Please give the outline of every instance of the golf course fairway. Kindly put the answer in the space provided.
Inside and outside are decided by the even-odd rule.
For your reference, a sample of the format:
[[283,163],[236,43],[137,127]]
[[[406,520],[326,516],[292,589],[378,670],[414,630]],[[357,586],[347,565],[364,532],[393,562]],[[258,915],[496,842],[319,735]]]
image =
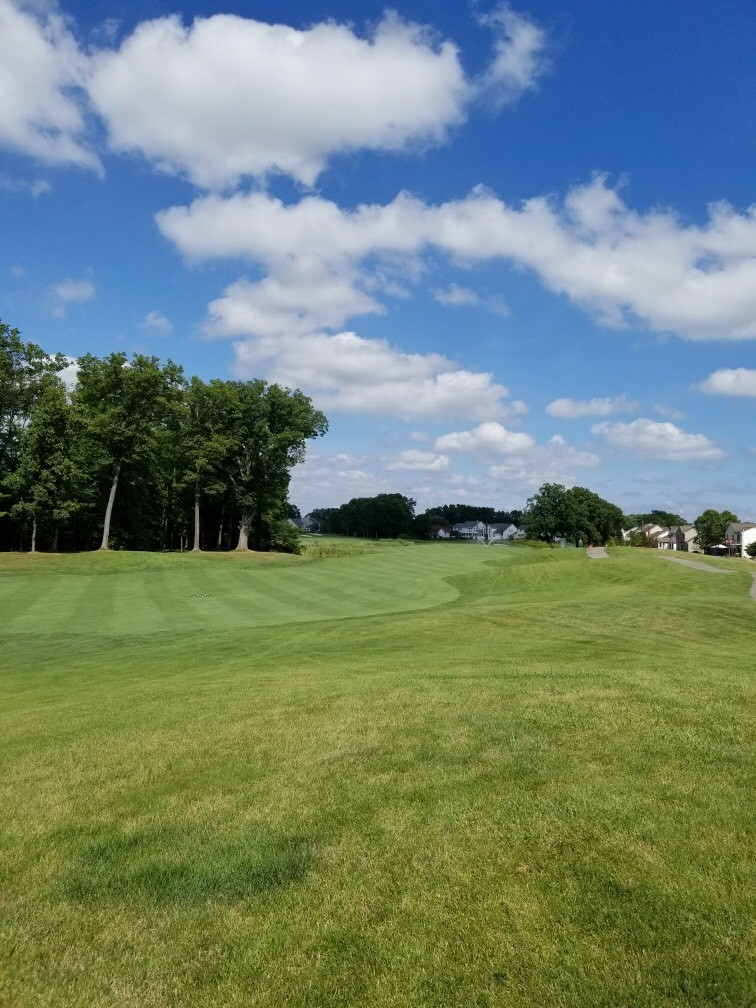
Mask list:
[[535,1008],[744,1008],[754,1004],[754,722],[756,611],[747,561],[719,561],[729,578],[661,561],[654,550],[610,548],[608,559],[592,560],[582,550],[464,544],[346,543],[301,556],[109,553],[68,556],[0,555],[0,1005],[15,1008],[227,1008]]

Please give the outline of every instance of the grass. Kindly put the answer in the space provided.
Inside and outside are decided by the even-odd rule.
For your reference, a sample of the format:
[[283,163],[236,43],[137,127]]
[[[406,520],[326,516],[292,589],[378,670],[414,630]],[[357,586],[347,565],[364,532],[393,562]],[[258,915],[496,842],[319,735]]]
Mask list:
[[756,604],[749,599],[750,566],[733,562],[736,577],[719,578],[659,560],[651,551],[619,549],[606,561],[589,561],[582,552],[414,544],[404,549],[375,546],[349,557],[108,556],[0,558],[2,693],[0,1004],[14,1006],[373,1006],[377,1008],[751,1006],[756,996],[753,967],[753,719]]

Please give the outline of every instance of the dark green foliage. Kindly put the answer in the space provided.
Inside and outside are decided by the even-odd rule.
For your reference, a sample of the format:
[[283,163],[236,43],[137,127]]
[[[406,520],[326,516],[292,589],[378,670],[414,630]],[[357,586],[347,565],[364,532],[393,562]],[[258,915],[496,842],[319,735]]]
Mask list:
[[707,509],[695,519],[695,526],[700,548],[705,551],[724,542],[726,529],[729,524],[738,522],[738,517],[729,511],[719,512],[713,509]]
[[538,493],[528,500],[524,517],[530,538],[551,542],[557,538],[562,537],[576,544],[606,544],[610,539],[621,539],[624,517],[620,509],[583,487],[574,487],[568,490],[563,485],[549,483],[542,485]]
[[354,498],[339,508],[328,519],[328,531],[339,534],[372,538],[396,538],[400,533],[412,531],[415,501],[398,493],[384,494],[373,497]]
[[661,510],[653,510],[647,513],[629,514],[624,517],[625,528],[635,527],[645,524],[656,524],[662,527],[668,527],[688,524],[686,520],[679,515]]
[[102,359],[87,354],[78,361],[78,379],[70,401],[55,373],[67,364],[64,357],[50,357],[40,347],[22,342],[18,332],[0,323],[0,548],[105,549],[246,548],[299,552],[298,537],[285,520],[291,467],[303,459],[307,439],[325,433],[327,421],[304,394],[260,381],[185,380],[180,366],[150,355],[114,353]]

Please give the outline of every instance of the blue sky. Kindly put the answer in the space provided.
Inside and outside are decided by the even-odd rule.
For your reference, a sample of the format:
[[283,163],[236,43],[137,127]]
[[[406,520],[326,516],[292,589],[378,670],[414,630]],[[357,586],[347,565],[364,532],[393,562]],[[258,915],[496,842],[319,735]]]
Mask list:
[[608,4],[603,0],[501,4],[251,2],[215,7],[205,3],[0,1],[0,317],[43,346],[71,355],[137,350],[171,357],[202,378],[263,376],[306,391],[330,418],[330,429],[293,476],[292,498],[304,510],[393,489],[415,497],[420,508],[456,501],[517,508],[546,480],[587,486],[631,512],[666,507],[692,519],[706,507],[727,508],[756,521],[756,440],[752,420],[756,394],[756,129],[756,5],[750,0]]

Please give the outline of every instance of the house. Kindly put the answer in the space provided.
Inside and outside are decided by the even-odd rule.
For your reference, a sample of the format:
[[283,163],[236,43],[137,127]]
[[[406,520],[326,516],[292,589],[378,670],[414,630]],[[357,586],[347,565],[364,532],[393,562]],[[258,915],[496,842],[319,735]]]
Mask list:
[[756,541],[756,523],[730,523],[727,527],[725,534],[725,543],[727,550],[729,556],[744,557],[748,556],[746,551],[747,547]]
[[485,536],[486,540],[490,541],[495,539],[508,540],[512,538],[518,530],[514,524],[508,523],[487,523],[485,531]]
[[311,533],[316,533],[320,532],[321,526],[319,521],[310,514],[307,514],[302,520],[302,526],[304,531]]
[[436,539],[450,539],[452,535],[452,526],[436,524],[430,526],[430,537]]
[[486,526],[482,521],[476,520],[474,521],[467,521],[453,525],[453,531],[462,538],[473,540],[484,541]]
[[697,539],[697,531],[694,525],[680,525],[670,527],[669,532],[670,548],[675,550],[689,552],[701,552]]

